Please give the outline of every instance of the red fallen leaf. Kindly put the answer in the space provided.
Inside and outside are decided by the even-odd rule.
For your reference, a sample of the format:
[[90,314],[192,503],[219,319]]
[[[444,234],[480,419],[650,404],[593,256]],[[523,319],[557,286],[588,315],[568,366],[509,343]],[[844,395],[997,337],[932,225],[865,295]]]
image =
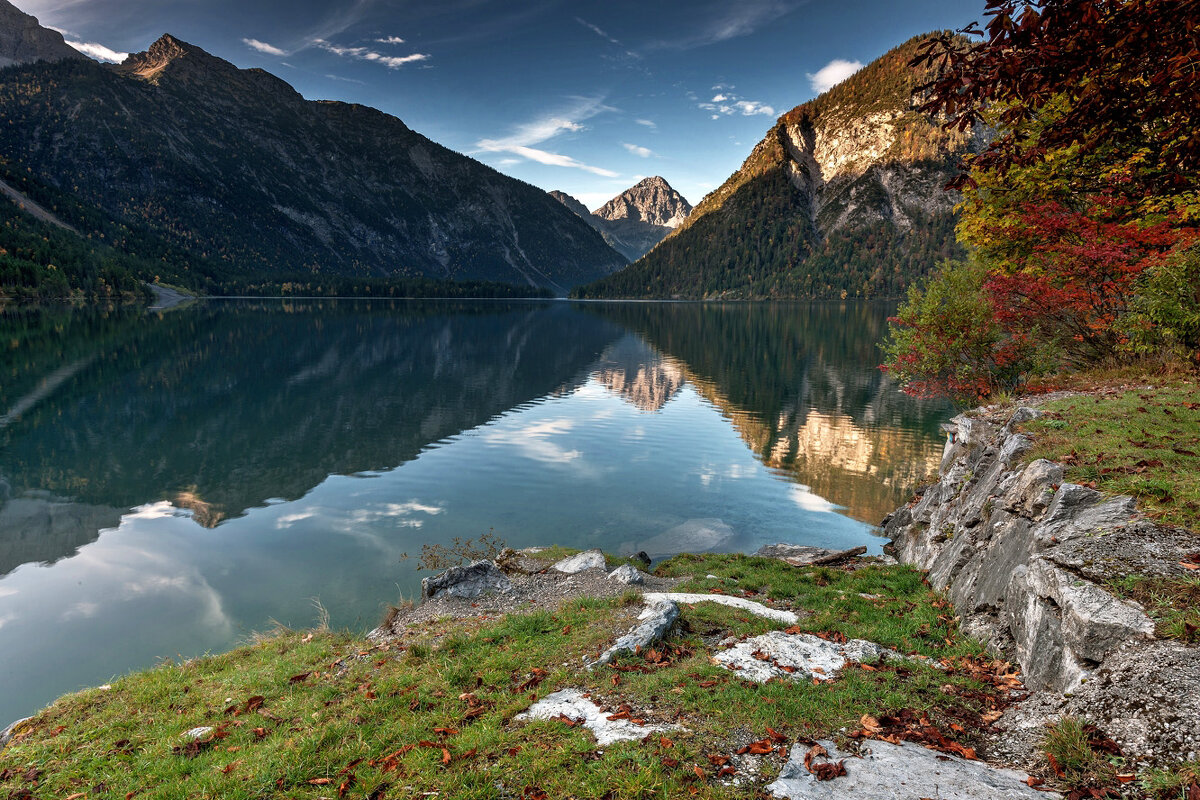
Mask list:
[[762,755],[769,754],[774,750],[774,746],[769,738],[749,743],[736,751],[739,755],[743,754]]
[[728,776],[736,774],[736,769],[732,766],[724,766],[718,771],[717,776],[720,777]]
[[1136,778],[1136,774],[1129,773],[1131,774],[1118,774],[1115,776],[1118,781],[1123,784],[1133,782]]
[[818,757],[828,757],[828,752],[822,745],[814,744],[806,753],[804,760],[804,767],[820,781],[827,781],[847,774],[843,761],[814,764],[813,760]]
[[1194,782],[1187,788],[1187,800],[1200,800],[1200,783]]
[[380,784],[367,796],[367,800],[380,800],[390,787],[390,784],[385,782]]
[[233,771],[236,767],[242,763],[242,759],[238,759],[230,763],[224,767],[220,768],[220,772],[227,775]]
[[338,776],[343,776],[351,772],[351,770],[363,761],[365,759],[360,757],[350,762],[338,772]]
[[579,723],[579,721],[569,717],[564,713],[550,719],[562,722],[570,727],[576,727]]
[[620,678],[618,674],[611,677],[611,684],[615,687],[619,685]]
[[461,759],[465,759],[475,757],[477,753],[478,748],[476,747],[468,751],[461,753],[459,757]]
[[66,725],[59,725],[53,729],[49,732],[49,736],[53,738],[62,733],[66,729]]
[[660,762],[665,766],[669,768],[675,768],[679,766],[679,761],[675,759],[668,757],[663,757]]
[[1196,564],[1187,562],[1179,562],[1179,565],[1184,568],[1190,570],[1196,570],[1200,569],[1200,564]]
[[267,733],[266,729],[262,727],[255,727],[252,732],[257,739],[261,739],[266,737]]
[[643,726],[647,723],[645,719],[641,718],[630,717],[629,720],[633,725]]
[[443,747],[442,750],[442,764],[447,765],[452,761],[452,756],[449,750]]
[[705,773],[703,769],[699,765],[695,765],[692,770],[699,778],[704,779],[705,777]]
[[303,682],[313,673],[309,672],[304,672],[291,676],[288,680],[288,682],[293,684]]
[[771,739],[779,743],[784,743],[788,741],[788,737],[785,736],[769,726],[766,726],[766,731]]
[[420,740],[417,744],[421,747],[436,749],[440,749],[441,745],[437,743],[431,741],[425,740]]
[[715,766],[723,766],[728,763],[730,759],[728,757],[717,754],[708,754],[707,759]]
[[661,747],[665,749],[672,748],[674,744],[673,740],[666,737],[660,737],[659,743]]
[[307,783],[311,785],[327,785],[333,782],[331,778],[324,777],[320,778],[309,779]]
[[1033,776],[1029,776],[1025,781],[1028,786],[1032,787],[1036,787],[1041,785],[1045,782],[1041,778]]
[[620,712],[607,716],[607,720],[611,721],[624,720],[629,719],[631,715],[628,711],[620,711]]
[[805,633],[805,631],[802,627],[797,625],[793,625],[785,629],[783,633],[794,635]]
[[710,680],[708,681],[703,681],[698,683],[698,686],[702,688],[710,688],[719,684],[719,681],[715,680]]
[[1046,753],[1047,761],[1052,770],[1054,771],[1055,775],[1061,778],[1065,774],[1054,755],[1050,753]]
[[436,727],[432,730],[437,734],[448,736],[458,735],[459,730],[451,728],[445,727]]
[[86,797],[87,792],[78,792],[73,794],[66,797],[65,800],[80,800],[80,798]]

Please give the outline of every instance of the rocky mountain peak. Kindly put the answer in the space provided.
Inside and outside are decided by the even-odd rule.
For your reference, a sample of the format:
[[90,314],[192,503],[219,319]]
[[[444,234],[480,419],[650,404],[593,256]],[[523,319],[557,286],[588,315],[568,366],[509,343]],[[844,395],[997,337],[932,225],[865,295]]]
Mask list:
[[164,34],[149,47],[147,51],[130,55],[120,66],[120,70],[153,82],[166,70],[178,64],[193,68],[199,67],[206,72],[219,65],[225,65],[232,68],[230,64],[209,54],[201,48],[189,44],[170,34]]
[[590,223],[592,222],[587,218],[592,217],[591,213],[581,201],[574,197],[558,190],[551,190],[549,194],[573,212]]
[[692,206],[662,177],[654,176],[645,179],[611,200],[595,212],[596,216],[611,221],[628,219],[673,229],[679,226],[690,213]]
[[43,27],[36,18],[23,12],[5,0],[0,0],[0,67],[39,61],[55,61],[67,59],[81,59],[86,57],[67,44],[59,32]]

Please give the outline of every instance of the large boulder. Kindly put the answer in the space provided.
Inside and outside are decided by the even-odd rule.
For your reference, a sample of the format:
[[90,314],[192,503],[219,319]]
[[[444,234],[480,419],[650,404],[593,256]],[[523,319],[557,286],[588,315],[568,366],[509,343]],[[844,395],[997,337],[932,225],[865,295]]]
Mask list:
[[589,569],[606,569],[606,562],[603,553],[597,549],[591,549],[563,559],[553,564],[552,569],[560,573],[573,574]]
[[431,600],[443,596],[473,599],[485,594],[506,593],[513,589],[513,584],[492,560],[480,560],[464,566],[455,566],[436,576],[422,579],[422,600]]

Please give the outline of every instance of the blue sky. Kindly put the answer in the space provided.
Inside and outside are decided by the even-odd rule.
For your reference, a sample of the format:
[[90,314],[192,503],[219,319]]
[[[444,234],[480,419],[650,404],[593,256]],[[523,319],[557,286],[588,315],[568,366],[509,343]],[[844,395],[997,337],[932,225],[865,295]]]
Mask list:
[[819,89],[911,36],[934,29],[960,27],[980,16],[981,0],[664,0],[440,0],[16,0],[16,5],[96,54],[136,52],[166,31],[243,67],[261,67],[290,82],[306,97],[365,103],[395,115],[426,136],[538,187],[567,191],[593,209],[645,176],[660,174],[695,204],[737,168],[778,115],[816,95]]

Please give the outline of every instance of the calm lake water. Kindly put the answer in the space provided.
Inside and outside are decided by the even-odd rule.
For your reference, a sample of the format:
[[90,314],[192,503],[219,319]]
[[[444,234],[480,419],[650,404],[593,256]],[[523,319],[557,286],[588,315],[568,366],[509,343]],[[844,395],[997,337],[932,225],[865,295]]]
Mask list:
[[209,301],[162,313],[8,309],[0,318],[0,725],[40,708],[62,693],[167,659],[225,650],[276,621],[298,628],[315,624],[317,598],[336,626],[367,630],[379,621],[385,604],[420,592],[415,560],[422,544],[491,532],[514,547],[551,543],[664,556],[688,550],[746,551],[777,541],[835,547],[882,546],[875,526],[937,464],[947,407],[906,398],[875,369],[889,307],[865,304],[616,304],[327,301]]

